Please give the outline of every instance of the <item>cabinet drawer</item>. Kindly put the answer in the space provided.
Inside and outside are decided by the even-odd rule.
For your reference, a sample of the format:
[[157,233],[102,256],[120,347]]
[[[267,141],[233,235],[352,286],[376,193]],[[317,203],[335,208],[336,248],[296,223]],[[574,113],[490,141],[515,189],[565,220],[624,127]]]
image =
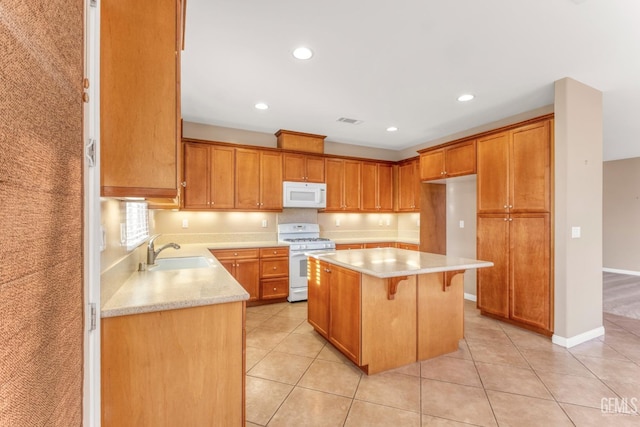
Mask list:
[[237,259],[246,258],[244,259],[253,258],[259,258],[259,251],[256,247],[256,249],[236,249],[214,250],[209,250],[218,260],[231,259]]
[[419,249],[419,245],[415,244],[401,243],[397,243],[396,246],[397,248],[402,249],[416,251],[420,250]]
[[393,242],[376,242],[374,243],[365,243],[364,246],[365,249],[374,248],[380,248],[395,247],[395,243]]
[[336,244],[336,250],[342,250],[359,249],[363,249],[363,245],[361,244]]
[[265,259],[261,260],[260,276],[261,278],[274,277],[288,276],[288,272],[289,266],[288,258],[276,258],[272,259]]
[[288,278],[282,278],[278,279],[271,279],[261,280],[261,299],[283,298],[288,296],[289,284]]
[[261,248],[260,251],[260,258],[286,257],[288,256],[289,252],[289,247],[272,247],[268,248]]

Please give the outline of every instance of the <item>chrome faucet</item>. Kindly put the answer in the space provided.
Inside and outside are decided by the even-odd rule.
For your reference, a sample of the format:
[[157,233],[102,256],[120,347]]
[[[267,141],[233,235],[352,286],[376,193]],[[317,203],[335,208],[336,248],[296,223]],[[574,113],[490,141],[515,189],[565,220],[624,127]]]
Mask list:
[[161,234],[156,234],[150,238],[148,243],[147,258],[147,265],[155,265],[155,261],[160,252],[161,252],[165,249],[170,247],[177,250],[180,249],[180,245],[173,243],[169,243],[163,246],[156,251],[155,249],[154,242]]

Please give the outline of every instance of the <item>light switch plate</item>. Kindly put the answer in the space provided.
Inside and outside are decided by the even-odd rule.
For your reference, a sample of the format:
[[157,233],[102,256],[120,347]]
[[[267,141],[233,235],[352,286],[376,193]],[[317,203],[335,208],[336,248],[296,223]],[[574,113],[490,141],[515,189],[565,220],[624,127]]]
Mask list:
[[581,238],[581,227],[572,227],[571,230],[571,237],[574,238]]
[[463,228],[465,227],[464,220],[460,220],[459,223],[459,228]]

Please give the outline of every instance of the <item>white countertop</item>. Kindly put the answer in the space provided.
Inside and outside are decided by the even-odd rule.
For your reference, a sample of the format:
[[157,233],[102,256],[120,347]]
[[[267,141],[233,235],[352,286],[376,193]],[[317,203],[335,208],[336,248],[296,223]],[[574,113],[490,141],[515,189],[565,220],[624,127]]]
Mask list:
[[[216,245],[206,244],[185,244],[178,250],[168,249],[159,254],[158,259],[165,258],[201,256],[209,259],[210,267],[174,270],[134,272],[119,289],[103,306],[101,312],[101,317],[110,317],[198,306],[247,300],[250,296],[244,289],[211,254],[208,249],[216,249]],[[231,246],[227,244],[225,248],[238,248],[243,246],[235,245]],[[270,244],[264,246],[278,246],[278,244]],[[257,247],[254,242],[250,247]]]
[[450,271],[482,268],[494,266],[492,262],[414,251],[392,248],[377,248],[373,249],[360,249],[345,251],[338,251],[314,253],[308,253],[309,256],[365,274],[380,278],[385,278]]

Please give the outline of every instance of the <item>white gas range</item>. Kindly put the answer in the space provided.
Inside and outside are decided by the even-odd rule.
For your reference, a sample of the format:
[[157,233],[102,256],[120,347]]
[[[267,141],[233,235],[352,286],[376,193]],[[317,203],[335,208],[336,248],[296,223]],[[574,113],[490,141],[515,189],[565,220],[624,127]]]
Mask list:
[[292,302],[307,300],[308,293],[307,272],[307,258],[304,253],[328,251],[335,250],[335,242],[329,239],[319,237],[319,224],[305,223],[278,224],[278,242],[289,243],[289,292],[288,301]]

